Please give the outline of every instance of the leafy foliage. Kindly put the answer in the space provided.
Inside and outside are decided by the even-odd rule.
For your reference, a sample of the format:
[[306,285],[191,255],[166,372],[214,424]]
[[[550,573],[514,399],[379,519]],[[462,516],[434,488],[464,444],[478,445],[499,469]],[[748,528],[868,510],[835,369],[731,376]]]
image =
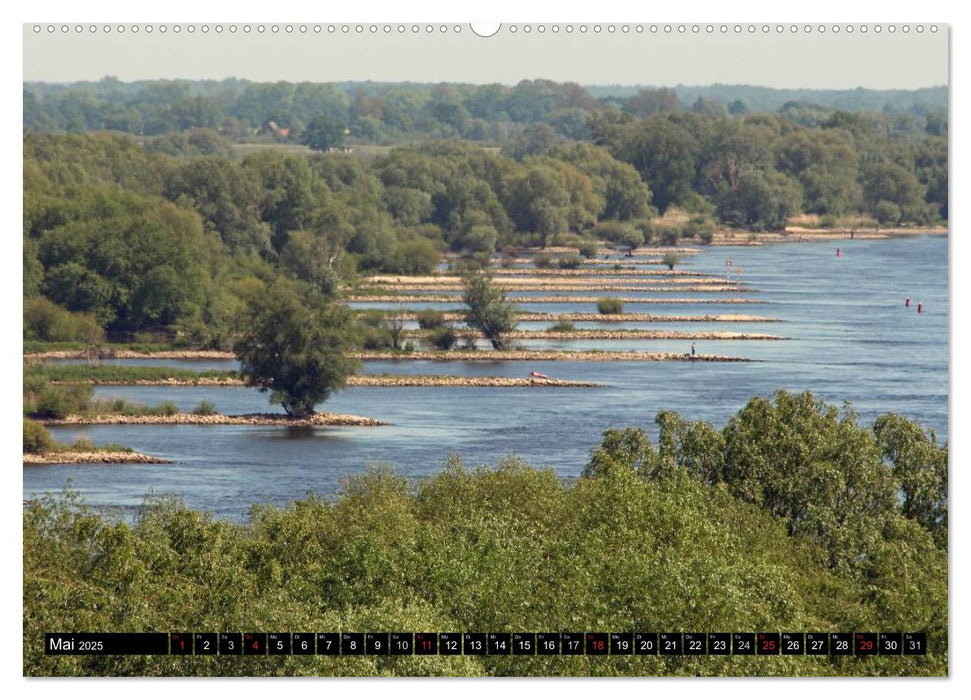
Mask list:
[[487,274],[471,274],[464,279],[463,303],[468,307],[465,319],[469,327],[479,330],[491,343],[494,349],[503,350],[506,346],[504,336],[516,328],[515,305],[507,299],[505,292],[495,285]]
[[332,392],[342,387],[347,375],[354,371],[356,363],[347,356],[350,346],[347,330],[352,316],[346,307],[332,303],[313,293],[301,294],[299,289],[290,283],[279,281],[255,294],[251,299],[241,325],[242,331],[234,349],[240,363],[240,372],[249,385],[271,392],[270,401],[281,405],[289,416],[304,417],[313,413],[315,406],[328,398]]

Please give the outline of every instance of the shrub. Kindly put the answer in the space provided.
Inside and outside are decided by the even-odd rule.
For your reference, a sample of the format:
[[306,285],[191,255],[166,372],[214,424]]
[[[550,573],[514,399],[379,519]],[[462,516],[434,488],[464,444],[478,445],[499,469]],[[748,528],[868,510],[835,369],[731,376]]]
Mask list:
[[583,260],[579,255],[571,254],[565,254],[560,257],[558,261],[558,266],[562,269],[578,269]]
[[632,224],[637,231],[642,235],[644,245],[648,245],[655,241],[657,237],[658,229],[657,225],[652,221],[645,219],[640,219],[632,222]]
[[454,329],[449,326],[437,328],[430,336],[430,341],[436,348],[447,351],[452,349],[458,341],[458,337]]
[[541,252],[533,255],[533,261],[535,268],[542,269],[552,268],[554,265],[554,258],[551,253]]
[[608,315],[619,314],[623,312],[623,303],[620,298],[610,297],[606,297],[597,300],[597,309],[600,314]]
[[75,384],[77,385],[47,385],[41,390],[33,407],[28,413],[34,418],[57,419],[63,419],[69,415],[87,412],[90,408],[93,389],[91,385]]
[[42,297],[36,297],[25,302],[23,311],[24,335],[25,340],[37,340],[49,342],[63,342],[76,341],[93,344],[104,340],[104,331],[92,315],[83,313],[73,313]]
[[713,242],[714,232],[713,230],[707,230],[700,233],[699,236],[704,244],[709,245]]
[[445,319],[444,314],[440,311],[428,309],[417,312],[417,320],[420,328],[425,330],[442,328],[445,324]]
[[608,220],[600,223],[594,228],[594,233],[597,237],[611,242],[619,246],[631,248],[636,248],[644,242],[644,236],[636,227],[631,224],[617,221]]
[[194,414],[204,416],[214,415],[216,412],[214,403],[208,400],[204,400],[191,412]]
[[660,237],[661,243],[665,245],[676,245],[681,237],[681,231],[680,227],[671,227],[661,232]]
[[32,420],[24,419],[23,426],[23,452],[36,454],[46,452],[52,450],[55,444],[50,434],[44,426]]
[[404,344],[403,351],[409,353],[414,352],[416,348],[415,349],[415,345],[412,341],[408,341]]
[[680,257],[676,253],[670,252],[666,252],[662,258],[662,263],[667,266],[669,270],[673,270],[675,266],[680,262]]
[[151,412],[155,415],[166,416],[170,416],[178,414],[179,412],[178,406],[172,401],[165,401],[154,407]]
[[462,349],[467,350],[477,350],[477,335],[473,332],[469,331],[462,334]]
[[585,258],[590,259],[596,257],[598,249],[597,243],[593,241],[587,241],[582,243],[578,247],[578,253]]
[[371,310],[361,315],[357,322],[359,341],[364,350],[375,350],[391,348],[393,344],[392,336],[385,313]]
[[881,225],[895,225],[900,222],[902,215],[901,208],[891,201],[882,200],[874,206],[873,215]]
[[70,446],[72,450],[80,452],[92,452],[97,449],[94,443],[90,438],[82,437],[74,441]]
[[552,325],[548,329],[548,331],[553,332],[571,332],[575,330],[575,326],[572,322],[561,320]]

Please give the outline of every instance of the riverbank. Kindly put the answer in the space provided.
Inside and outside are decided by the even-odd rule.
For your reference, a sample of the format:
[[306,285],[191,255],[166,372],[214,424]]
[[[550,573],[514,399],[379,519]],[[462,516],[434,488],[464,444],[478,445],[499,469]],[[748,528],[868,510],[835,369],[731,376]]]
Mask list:
[[657,352],[565,351],[515,350],[496,351],[465,350],[457,351],[414,351],[410,352],[372,351],[353,353],[352,357],[362,360],[387,360],[480,361],[490,362],[509,361],[628,362],[674,361],[705,362],[752,362],[757,361],[741,357],[714,355],[692,355],[685,353]]
[[[597,271],[580,270],[556,271],[552,274],[535,275],[536,270],[525,270],[523,275],[509,274],[492,270],[493,282],[499,286],[516,285],[535,287],[550,285],[572,286],[579,284],[595,284],[606,287],[636,283],[628,278],[645,276],[651,278],[638,284],[657,284],[685,289],[685,285],[714,285],[718,286],[737,285],[738,281],[727,281],[725,276],[703,275],[699,274],[665,277],[635,274],[645,271],[631,271],[626,273],[610,270],[610,274],[591,274]],[[420,288],[452,286],[460,289],[464,287],[462,278],[450,275],[404,276],[381,275],[367,278],[363,281],[362,287],[390,286],[394,288],[409,286]],[[566,275],[562,272],[579,273]]]
[[107,451],[103,450],[89,451],[75,451],[68,450],[40,453],[23,453],[23,465],[81,464],[172,464],[171,460],[133,452]]
[[[595,388],[605,385],[592,382],[535,378],[516,378],[492,376],[406,375],[355,375],[347,378],[346,386],[351,387],[541,387]],[[120,378],[75,380],[70,383],[85,383],[97,386],[163,386],[182,387],[203,386],[222,387],[245,386],[245,382],[237,377],[228,376],[223,379],[215,379],[208,377],[197,380],[181,378],[129,379]],[[62,382],[55,381],[51,383],[57,384]]]
[[716,246],[756,246],[777,243],[792,243],[847,239],[864,240],[886,239],[896,237],[924,235],[948,235],[949,231],[946,227],[909,227],[875,228],[869,227],[825,229],[792,226],[786,228],[785,232],[753,232],[728,230],[715,232],[711,245]]
[[200,415],[188,413],[179,413],[171,415],[127,415],[113,414],[91,415],[70,415],[60,419],[40,419],[36,421],[47,426],[78,425],[110,425],[133,424],[173,425],[253,425],[297,427],[302,426],[382,426],[388,424],[371,418],[347,414],[317,413],[307,418],[295,419],[282,414]]
[[[457,295],[435,295],[384,294],[380,295],[350,295],[344,299],[349,302],[412,303],[438,303],[461,302],[461,297]],[[761,304],[770,303],[763,300],[746,298],[704,299],[680,298],[658,298],[620,297],[621,302],[627,304]],[[596,303],[599,296],[540,296],[536,297],[516,297],[509,299],[515,303],[525,304],[546,303]]]
[[[778,335],[759,333],[746,333],[726,331],[661,331],[641,329],[580,329],[571,331],[531,330],[510,331],[503,337],[511,339],[595,340],[615,340],[620,339],[661,340],[786,340]],[[422,338],[429,336],[431,331],[406,331],[402,334],[406,337]]]
[[[547,321],[554,323],[559,321],[574,322],[607,322],[611,323],[640,322],[732,322],[774,323],[783,322],[784,319],[744,314],[669,315],[642,314],[632,313],[625,314],[569,313],[560,314],[527,312],[517,314],[517,321]],[[454,312],[443,312],[443,320],[448,321],[464,321],[466,316],[464,312],[456,311]],[[393,315],[402,320],[417,320],[417,311],[404,311]]]
[[[630,283],[623,280],[613,280],[609,284],[601,282],[584,284],[571,281],[561,284],[545,282],[529,283],[524,284],[496,281],[496,286],[506,292],[562,291],[567,292],[597,292],[604,294],[619,292],[729,292],[752,291],[751,289],[740,287],[737,282],[728,283],[724,280],[708,284],[684,284],[665,286],[648,286]],[[464,288],[461,283],[419,284],[402,283],[371,288],[378,292],[390,292],[394,290],[442,292],[462,292]],[[358,294],[347,297],[351,300],[364,300],[368,295]]]

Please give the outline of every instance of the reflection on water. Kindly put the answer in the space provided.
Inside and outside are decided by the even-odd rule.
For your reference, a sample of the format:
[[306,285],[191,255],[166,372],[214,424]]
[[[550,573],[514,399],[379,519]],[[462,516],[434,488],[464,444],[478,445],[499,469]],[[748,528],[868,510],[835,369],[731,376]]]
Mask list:
[[[772,303],[740,305],[664,304],[629,305],[627,311],[664,314],[748,313],[785,319],[786,323],[624,323],[625,327],[688,331],[716,330],[779,334],[788,341],[695,341],[699,352],[740,356],[761,360],[753,363],[635,362],[477,362],[387,361],[362,363],[366,373],[526,376],[533,370],[555,377],[601,382],[603,389],[573,389],[416,387],[351,388],[333,396],[325,410],[371,416],[393,424],[375,428],[334,427],[292,428],[257,426],[101,426],[56,428],[54,432],[61,441],[83,436],[98,442],[117,442],[176,461],[171,465],[67,465],[24,468],[24,496],[62,488],[69,478],[89,503],[135,508],[149,492],[180,495],[191,506],[207,509],[224,518],[243,518],[254,501],[284,504],[309,492],[333,494],[344,476],[361,471],[369,463],[390,463],[411,477],[432,474],[453,450],[477,465],[514,454],[566,476],[578,475],[604,430],[626,425],[643,425],[656,437],[653,420],[658,410],[671,409],[721,427],[752,395],[767,395],[779,388],[810,391],[835,404],[850,399],[864,423],[887,411],[900,412],[947,436],[947,239],[942,237],[916,237],[882,241],[838,241],[844,255],[837,261],[834,242],[705,251],[692,259],[694,270],[721,274],[726,256],[744,270],[747,297]],[[224,413],[274,411],[265,394],[245,387],[98,387],[97,396],[119,396],[148,405],[169,399],[186,411],[209,399]],[[639,349],[685,353],[691,340],[559,341],[521,340],[525,347]],[[150,363],[199,369],[234,369],[235,361],[146,361]],[[524,304],[529,310],[547,312],[591,312],[594,304]],[[902,305],[907,296],[923,303],[924,314]],[[576,322],[575,327],[611,327],[610,323]],[[549,327],[547,322],[523,322],[522,329]],[[443,309],[458,308],[458,303],[417,305]]]

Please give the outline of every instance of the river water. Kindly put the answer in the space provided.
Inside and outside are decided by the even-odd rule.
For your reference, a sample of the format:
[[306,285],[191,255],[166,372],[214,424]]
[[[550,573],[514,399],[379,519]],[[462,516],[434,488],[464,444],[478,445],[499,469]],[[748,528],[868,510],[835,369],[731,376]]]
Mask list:
[[[67,441],[86,436],[97,443],[114,442],[175,461],[170,465],[60,465],[23,467],[24,498],[70,486],[92,505],[136,509],[148,494],[172,494],[221,518],[243,519],[254,502],[285,504],[310,492],[328,496],[339,490],[342,477],[364,470],[367,464],[392,464],[409,477],[433,474],[451,451],[461,454],[468,463],[480,464],[515,455],[568,477],[579,474],[605,429],[632,425],[645,427],[656,439],[656,412],[670,408],[693,420],[708,420],[719,428],[754,395],[770,395],[779,388],[813,391],[816,396],[837,405],[849,399],[865,424],[884,412],[900,412],[947,438],[948,423],[948,243],[942,235],[877,240],[847,240],[754,247],[706,249],[689,260],[690,269],[724,275],[726,258],[739,270],[745,293],[677,294],[698,299],[745,297],[763,304],[628,304],[627,312],[675,315],[741,313],[784,319],[784,323],[691,323],[623,324],[627,327],[690,331],[717,330],[776,334],[784,341],[695,341],[699,353],[737,356],[759,361],[742,363],[668,362],[461,362],[389,361],[363,363],[363,373],[493,375],[521,378],[536,370],[558,378],[597,381],[603,388],[574,389],[418,387],[352,388],[334,395],[321,409],[374,417],[392,424],[385,427],[333,427],[298,429],[257,426],[102,426],[54,428],[55,439]],[[147,405],[170,399],[186,411],[209,399],[221,413],[273,412],[265,394],[243,387],[99,387],[98,397],[118,396]],[[689,351],[690,340],[572,341],[524,340],[517,343],[530,348]],[[542,312],[591,312],[598,293],[590,292],[591,303],[521,303],[522,310]],[[235,367],[235,362],[146,362],[203,369]],[[458,303],[406,304],[410,307],[459,308]],[[548,322],[529,322],[523,328],[545,328]],[[394,308],[389,304],[354,304],[358,307]],[[591,322],[574,325],[593,328],[607,325]]]

